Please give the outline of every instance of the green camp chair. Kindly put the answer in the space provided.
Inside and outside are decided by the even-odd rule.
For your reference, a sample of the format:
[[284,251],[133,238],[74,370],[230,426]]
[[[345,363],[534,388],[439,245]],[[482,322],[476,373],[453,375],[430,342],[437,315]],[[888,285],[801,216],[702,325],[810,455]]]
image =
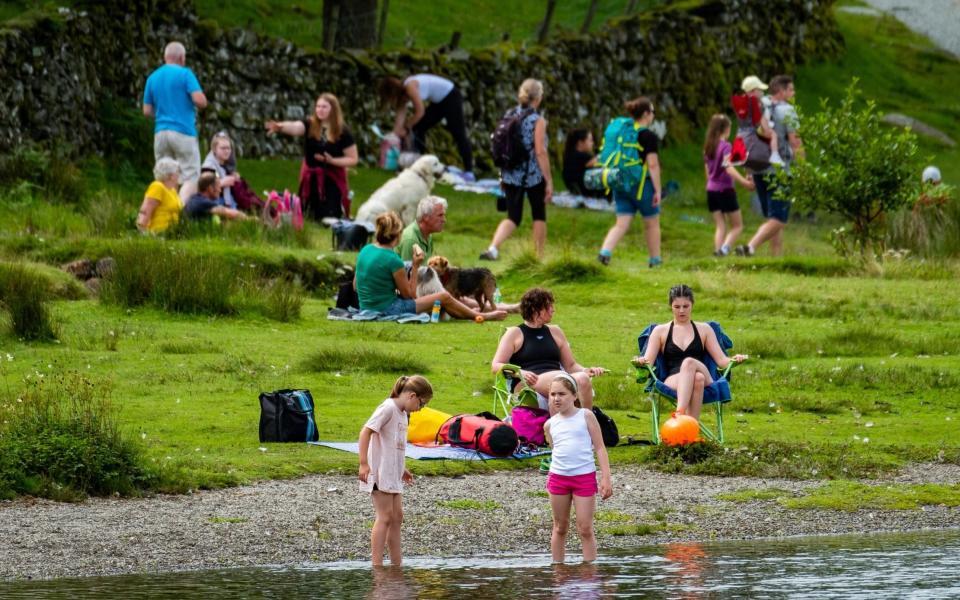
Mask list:
[[505,364],[496,375],[493,387],[494,391],[493,414],[505,418],[510,415],[512,408],[519,405],[534,407],[539,407],[537,392],[526,384],[520,374],[520,367],[510,364]]
[[[708,353],[703,362],[710,372],[713,383],[704,388],[703,410],[706,411],[709,404],[715,408],[716,424],[713,428],[705,425],[702,414],[699,424],[701,434],[705,438],[721,444],[724,444],[723,415],[723,406],[732,400],[729,383],[731,369],[735,364],[732,360],[725,369],[720,371]],[[659,353],[654,365],[635,366],[637,370],[637,383],[646,384],[644,391],[648,392],[651,403],[652,426],[653,430],[651,438],[655,443],[660,444],[660,417],[659,402],[664,399],[675,407],[677,402],[677,391],[662,383],[667,375],[662,353]],[[713,329],[722,350],[726,353],[734,345],[717,322],[707,322]],[[649,338],[656,324],[650,324],[637,339],[641,357],[645,353]]]

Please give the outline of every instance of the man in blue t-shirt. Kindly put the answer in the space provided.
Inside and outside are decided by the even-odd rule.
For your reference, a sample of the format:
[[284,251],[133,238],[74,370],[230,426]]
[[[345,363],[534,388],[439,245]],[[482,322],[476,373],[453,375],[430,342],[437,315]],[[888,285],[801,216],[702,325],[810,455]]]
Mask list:
[[207,100],[194,73],[185,66],[185,48],[180,42],[171,42],[165,47],[164,56],[165,64],[153,72],[147,79],[143,99],[143,114],[155,120],[154,154],[156,160],[165,157],[173,158],[179,163],[181,171],[180,198],[186,200],[196,192],[196,183],[200,170],[200,156],[196,126],[196,110],[207,107]]

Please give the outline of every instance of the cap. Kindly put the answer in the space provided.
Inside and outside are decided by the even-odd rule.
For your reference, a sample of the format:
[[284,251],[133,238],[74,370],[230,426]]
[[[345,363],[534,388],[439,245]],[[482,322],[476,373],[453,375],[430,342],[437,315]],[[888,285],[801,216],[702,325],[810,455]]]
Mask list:
[[758,77],[754,75],[750,75],[744,79],[741,86],[743,91],[748,93],[757,89],[764,90],[768,89],[768,86]]
[[922,183],[939,183],[941,180],[941,173],[939,169],[935,166],[930,165],[926,167],[923,171],[922,176]]

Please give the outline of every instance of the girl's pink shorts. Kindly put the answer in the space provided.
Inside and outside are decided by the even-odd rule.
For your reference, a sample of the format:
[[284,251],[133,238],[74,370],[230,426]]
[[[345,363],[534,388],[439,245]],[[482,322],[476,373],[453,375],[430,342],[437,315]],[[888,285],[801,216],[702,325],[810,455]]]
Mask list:
[[598,487],[596,477],[596,471],[574,476],[567,476],[549,472],[546,487],[548,493],[555,495],[570,495],[586,497],[597,495]]

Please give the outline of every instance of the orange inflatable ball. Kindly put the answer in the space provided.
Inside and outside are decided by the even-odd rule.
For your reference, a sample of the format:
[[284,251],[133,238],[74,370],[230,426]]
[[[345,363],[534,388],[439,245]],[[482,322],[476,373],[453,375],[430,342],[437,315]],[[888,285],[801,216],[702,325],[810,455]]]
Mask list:
[[479,324],[485,323],[484,322],[484,317],[481,315],[477,315],[475,318],[475,322]]
[[660,429],[660,435],[662,442],[670,446],[675,446],[688,444],[697,441],[699,436],[699,425],[697,420],[688,415],[674,415],[663,424]]

